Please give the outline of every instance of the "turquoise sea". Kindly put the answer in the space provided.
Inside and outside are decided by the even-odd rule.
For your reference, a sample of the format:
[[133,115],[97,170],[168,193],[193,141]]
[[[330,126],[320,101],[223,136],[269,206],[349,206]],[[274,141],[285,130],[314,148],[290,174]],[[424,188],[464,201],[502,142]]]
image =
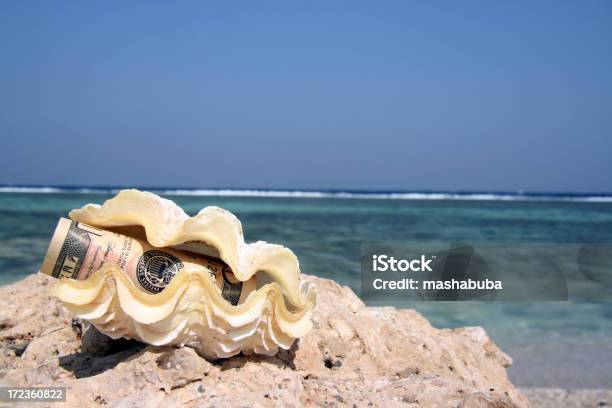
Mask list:
[[[297,254],[303,272],[333,279],[360,292],[360,244],[376,241],[398,242],[411,241],[518,243],[612,243],[612,196],[481,194],[413,193],[269,192],[210,190],[164,191],[191,215],[208,205],[220,206],[234,212],[242,220],[246,241],[264,240],[289,246]],[[410,306],[422,312],[436,327],[483,326],[499,346],[515,359],[510,372],[512,380],[520,386],[576,388],[612,388],[612,379],[606,362],[612,361],[612,303],[568,302],[418,302]],[[100,203],[112,196],[110,190],[0,188],[0,285],[14,282],[38,270],[57,220],[70,210],[91,202]]]

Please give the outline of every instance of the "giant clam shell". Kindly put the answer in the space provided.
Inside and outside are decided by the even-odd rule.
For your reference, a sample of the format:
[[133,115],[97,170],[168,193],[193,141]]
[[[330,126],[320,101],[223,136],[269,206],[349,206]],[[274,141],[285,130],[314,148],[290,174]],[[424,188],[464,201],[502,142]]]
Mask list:
[[210,359],[226,358],[239,353],[275,354],[279,348],[289,349],[295,339],[305,335],[311,328],[311,313],[315,298],[313,290],[300,282],[300,271],[297,258],[291,250],[282,246],[261,242],[245,244],[240,222],[232,213],[217,207],[207,207],[191,218],[173,202],[151,193],[134,190],[124,190],[101,206],[90,204],[69,213],[72,220],[103,228],[135,226],[143,227],[148,242],[157,247],[174,247],[193,241],[205,242],[232,270],[239,281],[246,281],[255,274],[266,273],[269,282],[252,292],[243,303],[233,306],[225,300],[210,279],[206,278],[207,270],[203,267],[186,268],[178,273],[160,294],[143,293],[118,267],[107,264],[85,280],[60,279],[52,289],[52,294],[77,316],[90,322],[99,330],[112,338],[130,338],[155,345],[191,346],[201,355]]

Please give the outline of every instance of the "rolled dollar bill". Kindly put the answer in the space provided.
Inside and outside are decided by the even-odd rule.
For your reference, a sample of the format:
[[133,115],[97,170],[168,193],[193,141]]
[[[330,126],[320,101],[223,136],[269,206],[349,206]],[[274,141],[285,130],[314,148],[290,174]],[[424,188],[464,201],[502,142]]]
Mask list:
[[98,270],[106,263],[112,263],[124,271],[139,288],[146,292],[156,294],[163,290],[180,270],[191,265],[204,266],[219,289],[222,296],[233,305],[241,304],[251,292],[257,289],[255,276],[245,282],[237,281],[230,268],[220,260],[198,254],[167,248],[155,248],[144,240],[101,229],[61,217],[54,233],[40,271],[56,278],[85,279]]

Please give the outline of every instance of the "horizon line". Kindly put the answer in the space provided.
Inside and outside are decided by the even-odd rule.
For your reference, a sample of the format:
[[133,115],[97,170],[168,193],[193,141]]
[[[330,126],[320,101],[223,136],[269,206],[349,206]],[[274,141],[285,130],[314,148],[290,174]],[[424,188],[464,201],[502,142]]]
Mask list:
[[325,198],[348,199],[384,199],[407,200],[461,200],[484,201],[560,201],[583,202],[612,202],[612,193],[600,192],[568,192],[508,191],[464,190],[377,190],[355,189],[300,189],[278,188],[227,188],[211,187],[207,188],[191,187],[138,186],[66,185],[56,185],[0,184],[0,193],[49,194],[115,194],[124,189],[136,188],[157,193],[161,195],[180,196],[205,196],[283,198]]

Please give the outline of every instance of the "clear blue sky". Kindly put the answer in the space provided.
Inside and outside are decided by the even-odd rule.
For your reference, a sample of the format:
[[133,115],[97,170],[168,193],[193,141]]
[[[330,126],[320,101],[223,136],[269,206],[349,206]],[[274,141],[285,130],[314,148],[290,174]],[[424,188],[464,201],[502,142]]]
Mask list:
[[0,183],[27,184],[148,185],[212,187],[325,188],[428,190],[612,191],[612,1],[336,2],[137,2],[0,1]]

